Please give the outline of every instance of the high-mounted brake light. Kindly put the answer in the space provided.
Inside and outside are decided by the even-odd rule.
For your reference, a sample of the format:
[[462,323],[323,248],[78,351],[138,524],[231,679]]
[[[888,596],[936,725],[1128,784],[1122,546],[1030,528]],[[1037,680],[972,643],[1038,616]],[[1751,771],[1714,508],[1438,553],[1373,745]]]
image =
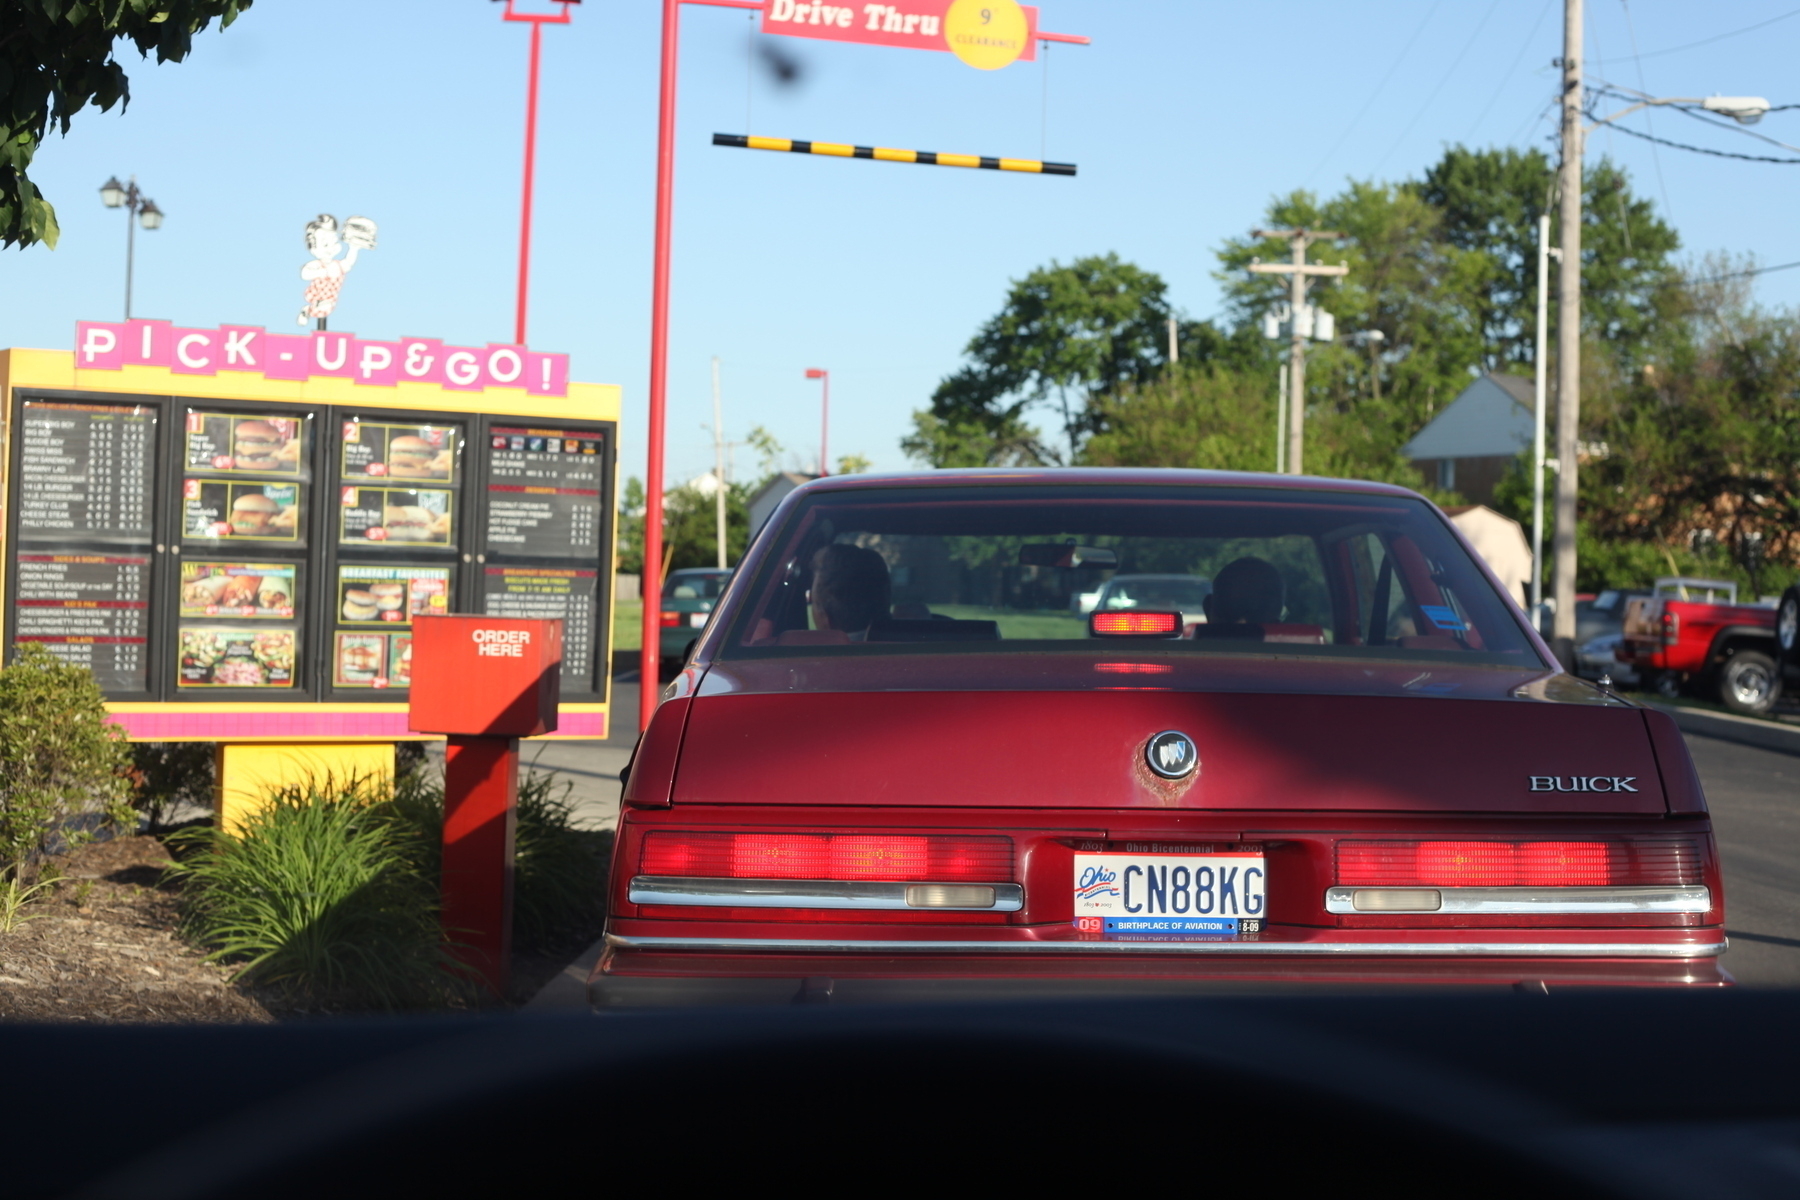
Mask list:
[[1349,841],[1338,843],[1337,880],[1340,885],[1398,888],[1512,887],[1527,886],[1570,887],[1676,886],[1702,883],[1702,864],[1698,845],[1689,838],[1647,838],[1604,841]]
[[1172,673],[1174,666],[1165,663],[1123,662],[1098,662],[1093,665],[1097,672],[1105,674],[1163,674]]
[[1177,612],[1118,611],[1093,613],[1090,617],[1090,629],[1094,636],[1165,637],[1178,636],[1182,628],[1182,615]]
[[964,882],[1004,882],[1013,879],[1013,845],[1006,837],[941,835],[742,833],[658,831],[646,834],[640,869],[644,875],[714,878]]

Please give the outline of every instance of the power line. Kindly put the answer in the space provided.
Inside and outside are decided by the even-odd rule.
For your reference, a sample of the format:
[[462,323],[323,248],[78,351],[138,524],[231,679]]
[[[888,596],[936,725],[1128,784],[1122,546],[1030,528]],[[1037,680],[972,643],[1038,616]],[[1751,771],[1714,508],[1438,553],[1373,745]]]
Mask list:
[[1503,75],[1499,85],[1471,128],[1467,138],[1471,142],[1509,82],[1536,35],[1544,19],[1548,14],[1555,0],[1547,0],[1511,64]]
[[1621,133],[1665,146],[1716,157],[1736,160],[1787,165],[1800,165],[1800,157],[1788,158],[1739,154],[1699,147],[1677,142],[1636,131],[1622,125],[1617,127]]
[[1499,6],[1500,0],[1494,0],[1439,83],[1425,100],[1414,108],[1413,116],[1394,143],[1375,165],[1374,171],[1379,172],[1382,166],[1404,142],[1406,138],[1435,100],[1444,87],[1455,74],[1462,61],[1478,39],[1482,30]]
[[1691,282],[1697,284],[1713,283],[1754,276],[1772,272],[1800,267],[1800,261],[1784,264],[1757,268],[1715,276],[1692,280]]
[[1656,57],[1672,54],[1707,45],[1772,25],[1800,14],[1800,9],[1796,9],[1757,24],[1687,44],[1650,52],[1637,57]]
[[1433,5],[1426,12],[1424,17],[1383,76],[1338,140],[1305,180],[1309,184],[1340,150],[1390,80],[1438,10],[1439,5]]
[[[1648,90],[1635,37],[1635,28],[1629,7],[1629,0],[1620,0],[1625,17],[1632,51],[1632,60],[1639,79],[1639,90]],[[1660,163],[1660,156],[1657,149],[1653,144],[1651,151],[1653,164],[1664,203],[1665,211],[1673,221],[1673,213]],[[1654,125],[1649,109],[1644,110],[1646,130],[1654,134]]]

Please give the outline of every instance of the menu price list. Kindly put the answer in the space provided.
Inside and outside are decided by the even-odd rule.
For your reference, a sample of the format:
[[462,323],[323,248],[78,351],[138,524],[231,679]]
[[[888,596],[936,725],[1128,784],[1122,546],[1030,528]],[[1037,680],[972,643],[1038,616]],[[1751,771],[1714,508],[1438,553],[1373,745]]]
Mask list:
[[64,661],[91,669],[101,690],[109,692],[141,693],[149,689],[145,651],[147,639],[149,557],[131,555],[19,554],[16,566],[15,641],[40,643]]
[[26,400],[21,408],[18,488],[19,533],[23,538],[91,540],[148,541],[152,535],[151,491],[156,417],[147,408]]
[[589,556],[598,553],[602,512],[603,436],[593,431],[494,428],[490,431],[486,552],[564,558]]
[[575,569],[487,566],[485,576],[483,613],[492,617],[563,620],[563,680],[566,687],[587,691],[595,685],[591,676],[596,622],[598,571],[590,569]]

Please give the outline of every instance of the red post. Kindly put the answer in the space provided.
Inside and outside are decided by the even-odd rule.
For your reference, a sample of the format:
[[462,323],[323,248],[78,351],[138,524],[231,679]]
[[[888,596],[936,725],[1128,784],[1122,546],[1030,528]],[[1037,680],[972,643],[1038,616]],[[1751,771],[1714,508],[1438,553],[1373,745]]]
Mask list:
[[829,462],[827,449],[829,412],[829,370],[810,368],[805,371],[807,379],[820,379],[822,383],[822,409],[821,448],[819,460],[819,475],[823,477],[829,475]]
[[527,344],[527,314],[536,135],[542,22],[531,22],[523,176],[519,266],[515,326],[515,344]]
[[640,730],[648,726],[657,705],[660,669],[660,603],[663,544],[663,513],[665,430],[670,273],[679,21],[681,0],[663,0],[663,10],[657,175],[656,180],[653,286],[644,537],[642,646],[640,656]]
[[518,793],[518,738],[454,735],[447,737],[441,879],[441,925],[458,958],[476,972],[499,997],[507,995],[512,935],[516,806]]

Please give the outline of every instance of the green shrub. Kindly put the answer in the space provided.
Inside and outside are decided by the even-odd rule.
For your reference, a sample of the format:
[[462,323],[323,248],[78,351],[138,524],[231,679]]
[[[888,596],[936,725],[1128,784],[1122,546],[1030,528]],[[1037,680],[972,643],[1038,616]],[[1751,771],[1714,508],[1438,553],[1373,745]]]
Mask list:
[[374,780],[323,780],[273,791],[264,807],[246,819],[236,837],[207,827],[175,836],[184,856],[171,873],[183,884],[183,933],[211,951],[209,958],[238,965],[237,979],[279,987],[314,1001],[393,1009],[443,1003],[465,992],[463,972],[439,937],[436,875],[421,869],[416,827],[404,819],[389,788]]
[[102,695],[89,670],[65,663],[36,643],[20,644],[15,662],[0,671],[0,876],[18,881],[45,852],[88,839],[105,823],[130,823],[133,817],[126,803],[128,751],[122,732],[108,722]]
[[145,820],[151,833],[166,829],[166,818],[184,805],[213,806],[215,784],[217,744],[209,742],[140,742],[131,745],[130,804]]

